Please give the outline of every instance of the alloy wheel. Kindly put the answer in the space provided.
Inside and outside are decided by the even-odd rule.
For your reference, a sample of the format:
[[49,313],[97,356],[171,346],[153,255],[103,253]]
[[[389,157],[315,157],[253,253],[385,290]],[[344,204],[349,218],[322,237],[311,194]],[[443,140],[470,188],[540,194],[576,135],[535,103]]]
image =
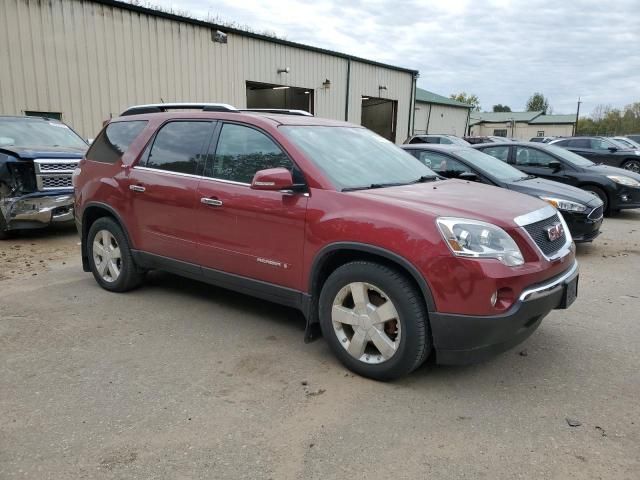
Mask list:
[[122,270],[122,261],[121,250],[115,237],[107,230],[100,230],[95,235],[92,248],[93,258],[96,269],[101,278],[106,282],[113,283],[119,278]]
[[377,364],[390,360],[396,353],[400,345],[401,335],[401,324],[398,313],[392,301],[382,290],[371,284],[362,282],[354,282],[346,285],[337,294],[332,305],[331,316],[334,331],[341,345],[353,358],[368,364]]
[[623,168],[633,172],[636,173],[640,173],[640,161],[636,160],[628,160],[623,166]]

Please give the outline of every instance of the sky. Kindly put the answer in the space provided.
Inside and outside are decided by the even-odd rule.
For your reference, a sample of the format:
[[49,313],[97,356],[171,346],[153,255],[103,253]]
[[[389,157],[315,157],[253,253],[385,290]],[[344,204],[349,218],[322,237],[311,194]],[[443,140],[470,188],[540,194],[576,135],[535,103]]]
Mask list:
[[537,90],[547,97],[554,113],[575,113],[578,96],[582,99],[581,114],[589,114],[598,103],[620,108],[632,102],[640,102],[640,12],[638,0],[553,0],[448,0],[444,1],[364,0],[264,1],[252,0],[152,0],[148,3],[187,12],[200,18],[213,17],[247,26],[258,32],[270,31],[284,39],[421,71],[417,86],[445,96],[462,91],[478,95],[483,110],[491,111],[493,104],[506,104],[514,111],[525,110],[527,99]]

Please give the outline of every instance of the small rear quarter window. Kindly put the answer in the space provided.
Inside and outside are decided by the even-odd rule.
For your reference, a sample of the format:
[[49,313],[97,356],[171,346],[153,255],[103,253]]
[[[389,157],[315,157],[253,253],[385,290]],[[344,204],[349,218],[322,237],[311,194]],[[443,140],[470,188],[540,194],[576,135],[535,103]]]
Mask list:
[[147,121],[141,120],[133,121],[115,122],[108,125],[98,137],[94,141],[87,154],[88,159],[94,161],[113,164],[117,162],[126,151],[130,145],[145,127]]

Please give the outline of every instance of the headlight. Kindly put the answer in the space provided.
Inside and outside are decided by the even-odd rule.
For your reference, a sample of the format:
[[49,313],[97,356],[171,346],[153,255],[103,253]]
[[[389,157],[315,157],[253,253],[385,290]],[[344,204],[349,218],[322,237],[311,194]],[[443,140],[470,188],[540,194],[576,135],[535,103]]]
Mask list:
[[608,178],[617,183],[622,185],[634,187],[640,187],[640,182],[639,182],[632,178],[626,176],[618,175],[607,175],[607,179]]
[[504,230],[497,226],[480,221],[461,218],[445,217],[440,217],[436,221],[442,235],[453,254],[457,256],[477,258],[494,258],[509,266],[523,265],[524,261],[522,254],[515,242]]
[[635,155],[636,155],[640,156],[640,150],[636,150],[634,151]]
[[549,203],[559,210],[571,212],[582,212],[586,211],[587,207],[585,205],[575,202],[554,197],[540,196],[539,198]]

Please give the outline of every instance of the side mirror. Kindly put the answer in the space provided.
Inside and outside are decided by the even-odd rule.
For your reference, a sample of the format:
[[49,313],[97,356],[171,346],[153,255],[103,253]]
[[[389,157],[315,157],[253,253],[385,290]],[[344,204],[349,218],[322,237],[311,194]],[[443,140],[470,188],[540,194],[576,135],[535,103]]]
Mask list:
[[619,150],[618,149],[617,147],[616,147],[609,147],[608,150],[613,153]]
[[251,189],[256,190],[266,190],[271,191],[288,190],[293,189],[294,186],[291,172],[285,168],[278,167],[280,168],[274,168],[262,170],[255,173],[251,185]]
[[463,180],[476,182],[480,180],[477,174],[473,172],[465,172],[460,174],[457,178]]
[[554,172],[560,171],[562,166],[560,161],[555,160],[549,162],[548,167]]

